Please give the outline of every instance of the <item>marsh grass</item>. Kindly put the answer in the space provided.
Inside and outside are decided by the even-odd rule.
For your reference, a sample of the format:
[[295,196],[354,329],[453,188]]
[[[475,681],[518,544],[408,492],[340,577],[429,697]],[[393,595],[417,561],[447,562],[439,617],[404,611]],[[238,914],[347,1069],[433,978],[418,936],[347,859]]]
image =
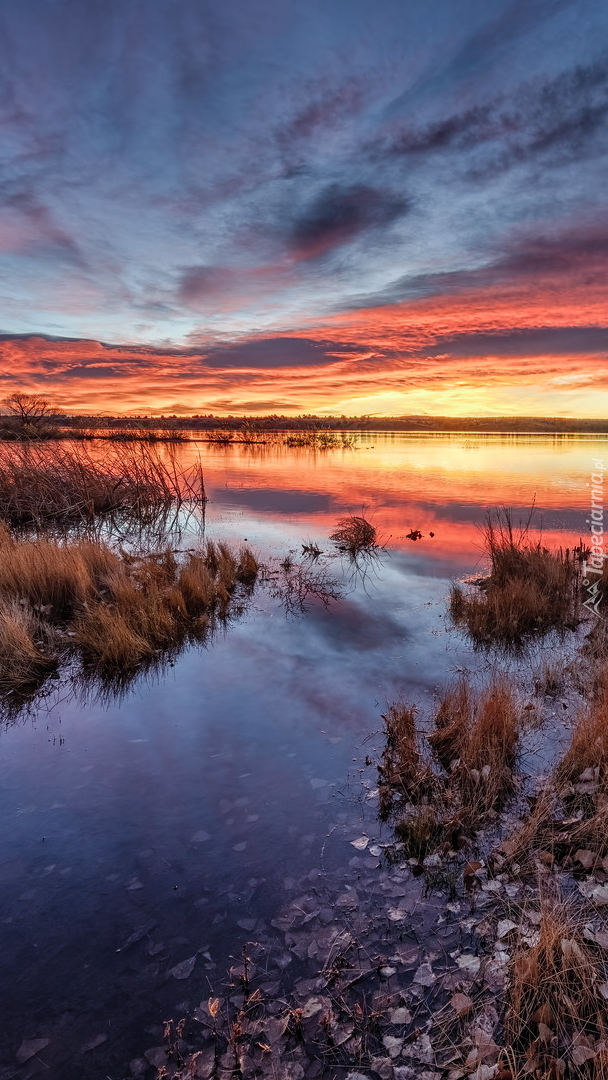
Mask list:
[[458,583],[451,586],[450,611],[454,623],[464,625],[476,644],[487,645],[496,642],[506,645],[520,645],[529,637],[556,629],[562,631],[576,628],[580,619],[583,548],[550,550],[544,546],[540,536],[535,539],[531,536],[528,524],[515,529],[509,509],[489,513],[483,535],[485,553],[490,563],[490,575],[476,584],[477,591],[465,591]]
[[608,694],[604,688],[578,717],[568,746],[537,796],[533,799],[530,813],[500,845],[500,850],[511,866],[517,865],[522,873],[530,875],[537,862],[549,866],[558,865],[571,869],[576,863],[577,852],[584,851],[588,859],[602,860],[608,853]]
[[382,819],[386,820],[393,814],[395,797],[418,803],[430,792],[434,779],[430,763],[425,761],[417,729],[415,708],[402,703],[390,705],[383,717],[385,728],[385,746],[382,756],[382,761],[378,768],[379,780],[379,812]]
[[566,687],[568,679],[567,678],[568,673],[563,664],[553,663],[545,660],[539,667],[534,676],[534,688],[536,693],[551,697],[556,697],[563,693]]
[[43,631],[39,620],[31,610],[13,599],[5,603],[0,603],[0,693],[30,685],[47,675],[57,667],[57,660],[46,646],[46,641],[40,639]]
[[180,469],[170,452],[160,453],[155,447],[142,443],[128,444],[120,448],[109,448],[100,459],[84,445],[73,446],[0,443],[0,518],[14,527],[31,525],[72,527],[76,524],[90,523],[101,517],[130,518],[137,526],[153,525],[162,514],[179,507],[186,501],[205,498],[200,466],[186,470]]
[[222,446],[254,445],[323,451],[357,448],[358,436],[344,432],[332,432],[320,430],[300,431],[272,431],[251,423],[245,423],[239,430],[206,430],[202,435],[205,441]]
[[80,539],[61,541],[47,537],[22,539],[13,537],[5,525],[0,527],[0,693],[20,691],[44,676],[63,658],[76,655],[86,669],[108,678],[118,677],[174,651],[190,640],[201,640],[214,620],[226,620],[236,603],[238,587],[243,597],[252,587],[258,574],[258,563],[248,547],[234,553],[227,545],[209,541],[199,550],[182,556],[170,549],[139,555],[117,552],[98,540]]
[[555,776],[557,783],[580,783],[582,777],[589,773],[598,784],[606,787],[608,792],[608,692],[604,691],[587,709],[580,718],[574,730],[568,749],[556,767]]
[[541,892],[541,915],[537,943],[530,947],[518,946],[511,961],[504,1027],[507,1059],[512,1067],[511,1077],[533,1076],[547,1079],[566,1075],[571,1078],[605,1078],[608,1064],[606,999],[608,968],[605,952],[584,935],[585,921],[572,903]]
[[502,807],[515,790],[515,770],[521,724],[513,690],[507,679],[494,679],[484,690],[474,690],[464,679],[447,690],[437,706],[433,732],[423,741],[418,733],[414,708],[402,704],[391,706],[384,716],[386,742],[379,770],[379,813],[382,820],[393,820],[396,834],[410,858],[422,858],[440,847],[446,852],[470,841],[491,816]]

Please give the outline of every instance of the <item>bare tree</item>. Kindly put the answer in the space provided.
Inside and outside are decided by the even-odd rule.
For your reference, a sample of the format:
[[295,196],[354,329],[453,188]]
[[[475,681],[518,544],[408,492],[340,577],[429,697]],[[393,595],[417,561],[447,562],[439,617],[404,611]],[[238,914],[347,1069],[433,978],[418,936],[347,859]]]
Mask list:
[[49,400],[39,395],[16,392],[3,399],[2,403],[12,415],[19,419],[22,425],[36,428],[57,415],[57,410]]

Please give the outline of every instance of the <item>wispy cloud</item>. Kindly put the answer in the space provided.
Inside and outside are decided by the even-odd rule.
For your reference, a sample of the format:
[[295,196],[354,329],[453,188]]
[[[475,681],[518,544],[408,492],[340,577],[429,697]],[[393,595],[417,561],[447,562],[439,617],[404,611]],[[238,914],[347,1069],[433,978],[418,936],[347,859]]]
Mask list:
[[[108,1],[102,5],[27,0],[0,10],[1,135],[0,296],[6,334],[48,334],[84,340],[81,345],[49,343],[45,360],[38,346],[15,343],[8,379],[40,379],[94,400],[121,387],[125,404],[164,399],[179,408],[192,392],[223,402],[287,401],[294,411],[328,397],[349,410],[372,400],[407,405],[410,383],[390,365],[399,363],[415,375],[424,355],[443,354],[442,369],[427,368],[427,379],[474,378],[462,362],[497,355],[520,362],[512,378],[526,380],[533,358],[594,357],[606,349],[601,299],[608,246],[607,180],[608,70],[606,44],[608,12],[600,0],[501,0],[490,6],[467,0],[430,5],[384,0],[371,10],[366,0],[295,5],[289,0],[244,0]],[[132,344],[98,356],[90,340]],[[480,385],[495,383],[490,363],[477,372]],[[266,371],[282,381],[268,392]]]

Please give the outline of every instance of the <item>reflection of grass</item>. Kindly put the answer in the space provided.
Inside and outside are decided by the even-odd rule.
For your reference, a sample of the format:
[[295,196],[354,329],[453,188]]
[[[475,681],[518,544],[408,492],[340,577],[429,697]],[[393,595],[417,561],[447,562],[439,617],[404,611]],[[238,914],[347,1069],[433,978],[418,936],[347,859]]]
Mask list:
[[257,577],[257,562],[249,548],[235,554],[225,544],[208,542],[202,549],[179,560],[171,549],[138,556],[116,552],[97,540],[13,539],[4,525],[0,531],[0,689],[4,692],[22,689],[44,676],[61,656],[76,654],[89,669],[109,678],[124,674],[203,634],[214,616],[227,618],[237,585],[251,586]]
[[458,584],[452,587],[450,607],[453,620],[465,626],[476,643],[487,644],[495,641],[507,644],[519,644],[527,637],[553,629],[575,628],[579,616],[582,551],[578,549],[551,551],[544,547],[540,539],[531,540],[527,525],[515,531],[508,509],[489,516],[484,533],[485,548],[491,567],[489,576],[479,584],[480,593],[466,592]]
[[272,596],[280,601],[287,614],[292,615],[305,614],[311,601],[319,603],[327,609],[332,602],[342,598],[343,591],[338,581],[332,577],[324,565],[314,565],[316,557],[305,562],[297,562],[289,555],[278,564],[278,569],[274,570],[267,566],[262,568],[262,580],[268,584]]

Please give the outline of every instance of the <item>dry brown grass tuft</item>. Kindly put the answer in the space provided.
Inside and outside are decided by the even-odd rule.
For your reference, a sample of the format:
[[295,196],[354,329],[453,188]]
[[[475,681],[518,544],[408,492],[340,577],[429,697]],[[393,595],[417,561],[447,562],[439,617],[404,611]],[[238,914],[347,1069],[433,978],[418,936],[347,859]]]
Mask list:
[[503,510],[489,515],[484,533],[484,546],[490,562],[490,575],[478,585],[480,592],[465,592],[459,584],[451,587],[450,612],[455,623],[464,624],[476,644],[489,644],[496,642],[513,645],[521,644],[527,637],[554,629],[572,629],[578,624],[581,604],[581,549],[549,551],[540,539],[532,540],[527,526],[514,530],[509,510]]
[[512,690],[504,679],[493,683],[485,694],[477,699],[468,731],[461,747],[459,773],[464,800],[468,798],[477,811],[483,813],[501,806],[514,789],[514,771],[520,727],[519,711],[516,707]]
[[44,650],[37,644],[41,631],[38,621],[30,610],[14,599],[0,605],[0,693],[4,694],[13,689],[23,689],[33,684],[56,667],[56,660],[52,654]]
[[437,759],[444,769],[449,770],[453,761],[460,758],[462,749],[468,733],[473,706],[469,685],[466,680],[461,680],[453,687],[448,689],[441,700],[435,718],[435,731],[430,735],[428,740]]
[[96,456],[87,446],[70,446],[0,443],[0,517],[13,526],[50,523],[69,525],[80,522],[90,522],[100,515],[130,515],[140,526],[152,523],[158,515],[188,499],[201,498],[204,494],[200,469],[179,470],[171,454],[144,443],[105,448],[103,457]]
[[555,775],[558,782],[577,783],[594,780],[601,784],[608,785],[608,692],[604,691],[589,707],[587,711],[580,719],[575,729],[568,749],[556,768]]
[[117,564],[118,556],[102,543],[84,540],[65,544],[45,537],[34,539],[17,539],[12,537],[5,524],[0,521],[0,599],[16,598],[27,603],[35,611],[45,608],[44,614],[56,619],[71,617],[99,588]]
[[543,1077],[600,1078],[606,1066],[606,1038],[608,1030],[605,996],[608,965],[601,949],[583,937],[583,922],[569,903],[545,897],[541,901],[541,918],[537,943],[530,948],[518,947],[511,962],[505,1021],[505,1036],[509,1060],[515,1064],[516,1074]]
[[551,697],[556,697],[564,692],[567,682],[567,669],[565,669],[563,664],[553,663],[545,660],[539,667],[534,677],[534,688],[537,693]]
[[351,514],[339,520],[336,528],[330,536],[340,550],[352,556],[361,552],[372,551],[378,546],[376,529],[364,516]]
[[538,861],[547,866],[559,865],[570,868],[577,863],[577,852],[584,851],[588,858],[600,860],[608,853],[608,693],[604,690],[578,719],[567,748],[533,804],[530,814],[501,845],[501,850],[511,864],[516,863],[525,873],[529,873]]
[[0,686],[14,690],[49,670],[57,653],[76,652],[88,667],[108,677],[126,673],[134,667],[177,649],[185,642],[203,636],[213,618],[227,618],[239,582],[251,589],[259,567],[253,553],[246,547],[235,555],[226,544],[208,542],[205,547],[180,559],[170,549],[140,556],[117,552],[98,541],[78,539],[62,542],[45,538],[14,539],[5,526],[0,526]]
[[432,804],[427,802],[400,819],[395,826],[395,834],[399,842],[403,844],[408,857],[416,859],[421,863],[440,846],[445,839],[445,834],[443,824],[439,819],[435,808]]
[[415,801],[428,791],[432,776],[429,764],[425,762],[419,747],[415,708],[402,704],[392,704],[382,718],[385,723],[386,744],[382,757],[382,763],[379,767],[379,799],[381,816],[388,817],[393,806],[393,800],[396,793],[400,797]]
[[395,831],[409,856],[418,858],[423,848],[427,854],[431,847],[457,848],[480,829],[491,813],[501,808],[515,789],[514,775],[520,728],[520,715],[512,689],[506,679],[493,681],[485,690],[476,691],[464,680],[448,690],[440,701],[435,718],[435,730],[427,739],[438,766],[434,769],[430,759],[420,747],[413,708],[402,705],[393,705],[385,716],[386,744],[379,770],[379,812],[382,820],[396,820]]

